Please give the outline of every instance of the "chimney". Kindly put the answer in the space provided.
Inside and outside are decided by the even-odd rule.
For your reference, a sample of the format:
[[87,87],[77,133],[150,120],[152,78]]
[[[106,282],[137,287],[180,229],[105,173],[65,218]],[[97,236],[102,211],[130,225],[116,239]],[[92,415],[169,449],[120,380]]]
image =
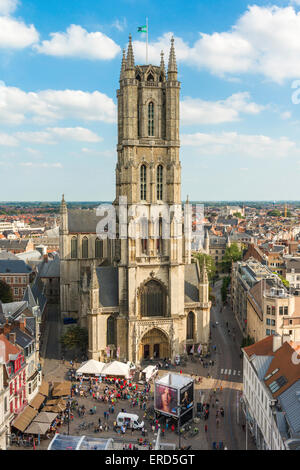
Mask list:
[[277,334],[273,335],[273,352],[275,353],[282,345],[282,339],[281,335]]
[[16,333],[9,333],[9,341],[14,344],[15,344],[16,340]]
[[4,326],[3,327],[3,334],[6,335],[10,333],[11,328],[11,324],[7,322],[6,322]]
[[22,318],[24,319],[20,319],[18,323],[19,329],[24,332],[25,332],[26,324],[26,318]]

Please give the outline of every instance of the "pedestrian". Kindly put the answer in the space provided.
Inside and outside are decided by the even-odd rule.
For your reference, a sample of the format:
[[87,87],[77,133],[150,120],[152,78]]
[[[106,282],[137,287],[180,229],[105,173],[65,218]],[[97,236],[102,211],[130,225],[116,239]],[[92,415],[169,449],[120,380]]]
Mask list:
[[205,432],[209,431],[208,430],[208,427],[206,423],[205,425]]

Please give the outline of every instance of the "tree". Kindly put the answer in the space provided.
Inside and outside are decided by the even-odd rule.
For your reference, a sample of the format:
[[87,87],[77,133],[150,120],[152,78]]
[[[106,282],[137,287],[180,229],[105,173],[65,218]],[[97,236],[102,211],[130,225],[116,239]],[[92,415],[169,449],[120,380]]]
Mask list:
[[69,350],[74,348],[78,348],[85,352],[87,348],[88,342],[88,332],[86,328],[82,328],[77,325],[75,325],[68,328],[64,335],[63,334],[60,340],[61,344],[67,349]]
[[240,212],[236,212],[232,214],[234,215],[232,216],[239,218],[240,219],[244,219],[245,217],[244,218]]
[[230,272],[232,263],[238,261],[242,259],[242,252],[238,247],[237,243],[232,243],[230,246],[226,247],[225,253],[222,261],[222,265],[224,272]]
[[5,281],[1,280],[0,281],[0,301],[4,303],[8,303],[13,302],[13,297],[11,288]]
[[254,338],[250,337],[249,333],[246,338],[244,337],[242,341],[241,346],[243,348],[251,345],[255,343]]
[[228,288],[230,284],[231,280],[230,276],[227,276],[223,278],[222,286],[221,288],[221,292],[222,302],[225,303],[227,299]]
[[201,270],[202,269],[205,261],[207,271],[209,280],[210,281],[213,279],[216,273],[216,267],[213,259],[210,255],[203,253],[198,253],[193,256],[198,260],[199,264]]
[[281,216],[281,212],[279,210],[275,209],[270,211],[266,214],[269,216],[274,217],[279,217]]

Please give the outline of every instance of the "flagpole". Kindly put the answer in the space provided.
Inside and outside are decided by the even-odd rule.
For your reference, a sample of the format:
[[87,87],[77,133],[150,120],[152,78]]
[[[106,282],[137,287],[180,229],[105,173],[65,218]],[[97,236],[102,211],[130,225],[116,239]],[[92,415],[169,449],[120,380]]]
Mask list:
[[148,65],[148,16],[146,19],[146,31],[147,29],[146,36],[146,65]]

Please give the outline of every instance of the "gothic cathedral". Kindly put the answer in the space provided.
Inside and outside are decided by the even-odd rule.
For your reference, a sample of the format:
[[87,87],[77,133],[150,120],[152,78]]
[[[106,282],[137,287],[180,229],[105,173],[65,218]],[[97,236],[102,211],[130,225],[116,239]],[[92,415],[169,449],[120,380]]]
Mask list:
[[[87,327],[89,335],[88,356],[97,360],[106,360],[111,357],[131,361],[138,364],[145,360],[155,358],[173,358],[177,354],[188,352],[193,346],[195,353],[200,343],[202,351],[206,351],[209,340],[210,309],[208,276],[205,267],[200,271],[198,263],[191,262],[191,243],[187,236],[175,236],[176,229],[174,223],[170,222],[170,236],[167,240],[161,236],[161,212],[157,221],[151,217],[151,207],[161,207],[162,212],[177,205],[181,208],[181,175],[179,129],[179,113],[180,83],[177,78],[177,68],[173,38],[171,44],[167,75],[162,53],[160,66],[146,65],[135,65],[132,43],[130,36],[127,54],[123,53],[120,80],[120,88],[117,92],[118,104],[118,135],[116,175],[116,198],[113,204],[117,214],[120,214],[120,201],[126,197],[128,208],[127,229],[139,233],[138,237],[119,237],[120,217],[117,218],[117,239],[101,239],[97,234],[96,227],[100,219],[95,210],[68,209],[64,197],[61,204],[60,246],[61,262],[61,307],[62,317],[76,317],[80,325]],[[144,210],[142,218],[136,214],[136,207],[141,204]]]

